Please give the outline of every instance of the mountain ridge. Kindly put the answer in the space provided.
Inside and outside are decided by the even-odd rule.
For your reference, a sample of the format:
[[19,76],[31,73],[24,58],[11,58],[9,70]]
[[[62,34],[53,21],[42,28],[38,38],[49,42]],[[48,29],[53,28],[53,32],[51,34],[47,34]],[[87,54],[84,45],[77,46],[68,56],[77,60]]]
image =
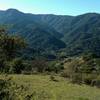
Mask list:
[[[24,13],[19,11],[15,9],[9,9],[5,11],[0,11],[0,24],[13,24],[13,25],[10,31],[16,33],[21,33],[22,36],[28,39],[28,40],[31,45],[32,46],[36,48],[46,48],[50,47],[50,49],[54,49],[58,50],[63,48],[67,48],[66,51],[66,52],[70,53],[69,52],[73,54],[73,52],[76,54],[75,52],[81,53],[79,52],[84,52],[85,48],[87,51],[91,50],[95,52],[97,52],[97,50],[96,50],[97,48],[99,53],[99,42],[100,30],[99,32],[100,23],[99,18],[100,20],[100,14],[96,13],[88,13],[76,16],[59,15],[47,14],[36,14]],[[92,45],[96,42],[96,45],[93,47]],[[92,47],[88,47],[88,42],[91,46]],[[56,44],[53,43],[55,41]],[[99,40],[97,41],[95,40]],[[51,41],[52,39],[52,42]],[[93,41],[95,42],[92,42]]]

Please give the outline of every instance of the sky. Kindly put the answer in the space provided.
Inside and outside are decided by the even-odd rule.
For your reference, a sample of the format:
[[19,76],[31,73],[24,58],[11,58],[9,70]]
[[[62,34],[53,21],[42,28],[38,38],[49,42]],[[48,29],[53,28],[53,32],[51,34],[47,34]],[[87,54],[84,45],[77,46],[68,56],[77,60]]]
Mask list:
[[41,14],[50,14],[65,15],[79,15],[84,13],[95,12],[100,13],[100,0],[0,0],[0,10],[5,10],[10,8],[14,8],[26,13]]

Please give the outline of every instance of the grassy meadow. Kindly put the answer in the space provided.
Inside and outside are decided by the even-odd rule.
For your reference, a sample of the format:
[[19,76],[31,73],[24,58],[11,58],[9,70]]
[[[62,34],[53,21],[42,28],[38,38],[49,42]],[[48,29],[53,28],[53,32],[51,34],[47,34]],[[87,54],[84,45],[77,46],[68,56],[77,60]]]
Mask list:
[[84,85],[79,85],[70,83],[67,79],[57,76],[55,76],[55,79],[59,81],[53,81],[50,79],[50,75],[9,75],[11,76],[13,81],[18,84],[21,85],[25,86],[26,87],[26,91],[24,91],[23,95],[27,94],[28,93],[33,93],[34,97],[34,98],[31,99],[34,100],[100,100],[100,89],[96,88],[97,87],[92,87]]

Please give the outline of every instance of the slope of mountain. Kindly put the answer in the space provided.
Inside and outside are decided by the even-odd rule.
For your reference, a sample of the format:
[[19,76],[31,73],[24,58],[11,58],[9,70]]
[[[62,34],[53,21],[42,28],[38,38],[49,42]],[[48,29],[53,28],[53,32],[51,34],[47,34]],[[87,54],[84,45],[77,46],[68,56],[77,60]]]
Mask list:
[[63,37],[62,36],[61,34],[54,29],[40,22],[37,22],[35,18],[34,19],[34,15],[31,16],[30,14],[26,14],[19,11],[15,9],[9,9],[5,11],[0,11],[0,24],[7,24],[11,26],[10,31],[12,33],[23,36],[28,42],[30,47],[37,49],[50,49],[57,50],[61,48],[64,48],[65,47],[65,43],[60,40],[59,38]]
[[46,50],[47,49],[54,50],[58,50],[62,48],[66,48],[65,51],[66,52],[73,55],[74,54],[78,54],[87,51],[95,52],[100,54],[100,18],[100,14],[94,13],[89,13],[77,16],[70,16],[64,15],[66,16],[56,15],[41,15],[43,14],[36,15],[27,13],[27,14],[21,12],[15,9],[9,9],[5,11],[0,11],[0,24],[7,24],[11,25],[10,32],[16,33],[24,37],[25,37],[28,42],[30,47],[38,49],[42,49]]
[[41,21],[46,24],[47,24],[51,27],[52,27],[58,32],[62,33],[63,35],[62,40],[66,43],[67,47],[66,51],[64,52],[67,52],[71,54],[77,54],[88,51],[91,52],[93,52],[99,55],[100,55],[100,44],[99,46],[100,42],[100,14],[94,13],[89,13],[85,14],[77,16],[62,16],[58,15],[60,16],[54,15],[45,15],[37,16],[35,17],[40,18],[40,22]]
[[86,13],[88,14],[81,15],[74,18],[71,23],[70,30],[67,34],[66,33],[63,39],[67,44],[67,45],[68,48],[66,48],[72,52],[70,53],[75,52],[73,53],[78,53],[86,51],[89,51],[94,52],[100,55],[100,44],[99,46],[100,42],[100,14],[92,13]]
[[50,26],[48,27],[52,27],[53,28],[58,32],[64,35],[66,33],[69,31],[70,25],[71,22],[74,17],[72,16],[56,15],[51,15],[53,14],[49,15],[37,15],[34,17],[38,19],[38,21],[42,21],[41,22],[46,24]]

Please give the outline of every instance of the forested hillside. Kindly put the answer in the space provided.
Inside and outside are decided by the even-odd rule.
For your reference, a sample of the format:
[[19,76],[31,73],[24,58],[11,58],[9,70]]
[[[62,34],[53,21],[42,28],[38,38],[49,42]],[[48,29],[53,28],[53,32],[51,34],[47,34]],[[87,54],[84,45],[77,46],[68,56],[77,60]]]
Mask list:
[[7,25],[9,25],[9,33],[11,33],[23,36],[28,42],[29,46],[28,52],[32,53],[35,50],[41,52],[45,52],[45,50],[50,50],[48,51],[63,49],[64,47],[64,52],[68,53],[65,55],[75,55],[80,54],[87,51],[95,53],[99,55],[100,49],[99,40],[100,42],[100,23],[99,18],[100,20],[100,14],[94,13],[89,13],[77,16],[57,15],[44,15],[40,14],[38,15],[26,13],[23,13],[15,9],[9,9],[5,11],[0,11],[0,24]]

